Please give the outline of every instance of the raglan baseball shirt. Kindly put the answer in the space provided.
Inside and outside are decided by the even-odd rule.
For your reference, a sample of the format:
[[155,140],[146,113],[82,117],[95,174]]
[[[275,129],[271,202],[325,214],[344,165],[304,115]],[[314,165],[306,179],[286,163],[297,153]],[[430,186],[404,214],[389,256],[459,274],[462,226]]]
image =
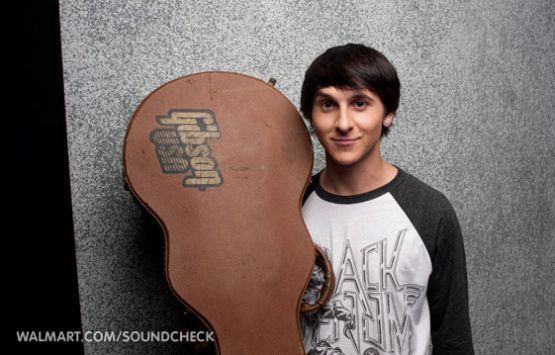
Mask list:
[[398,168],[398,173],[392,181],[376,190],[353,196],[338,196],[325,191],[319,184],[320,174],[315,175],[306,192],[302,212],[312,240],[324,249],[333,265],[336,281],[335,291],[323,310],[302,316],[301,323],[307,354],[362,354],[366,355],[397,354],[423,355],[428,354],[473,354],[473,349],[468,308],[466,265],[462,236],[456,215],[450,203],[444,195]]

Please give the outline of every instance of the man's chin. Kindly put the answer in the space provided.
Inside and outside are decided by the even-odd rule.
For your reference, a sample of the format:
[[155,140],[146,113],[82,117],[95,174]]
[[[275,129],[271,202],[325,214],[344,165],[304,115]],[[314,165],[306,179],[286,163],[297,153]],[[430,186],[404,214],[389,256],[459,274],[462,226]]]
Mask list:
[[328,166],[330,162],[338,167],[344,168],[348,168],[353,166],[357,164],[360,160],[356,158],[352,157],[331,157],[331,158],[328,163]]

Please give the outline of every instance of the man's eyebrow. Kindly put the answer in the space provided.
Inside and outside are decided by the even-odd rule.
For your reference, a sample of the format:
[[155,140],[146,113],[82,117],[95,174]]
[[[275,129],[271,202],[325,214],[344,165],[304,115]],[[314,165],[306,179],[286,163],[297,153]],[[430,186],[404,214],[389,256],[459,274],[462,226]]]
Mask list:
[[[355,90],[351,96],[350,95],[349,100],[360,99],[366,99],[370,101],[374,101],[375,99],[369,96],[361,91],[357,91]],[[315,99],[319,97],[326,99],[333,100],[335,100],[334,97],[328,94],[324,93],[320,91],[317,91],[314,96]]]
[[314,98],[321,97],[325,99],[334,100],[334,98],[330,95],[327,94],[320,91],[317,91],[314,96]]
[[365,94],[362,92],[355,92],[351,97],[350,95],[350,99],[362,99],[360,98],[366,99],[372,101],[374,101],[374,99],[366,94]]

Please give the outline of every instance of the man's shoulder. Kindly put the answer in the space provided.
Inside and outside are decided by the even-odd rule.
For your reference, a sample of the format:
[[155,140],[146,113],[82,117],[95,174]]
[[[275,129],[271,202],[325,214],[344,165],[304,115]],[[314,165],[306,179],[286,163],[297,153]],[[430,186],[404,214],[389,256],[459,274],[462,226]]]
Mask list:
[[[405,212],[409,212],[412,216],[423,215],[429,217],[449,215],[454,216],[453,208],[449,200],[442,192],[421,180],[410,173],[396,166],[398,173],[394,180],[383,187],[363,195],[368,195],[374,197],[382,195],[384,193],[390,193]],[[312,176],[305,190],[302,203],[304,204],[310,195],[318,189],[318,182],[321,171]]]
[[442,192],[408,173],[404,173],[403,183],[399,184],[391,193],[418,232],[426,247],[431,258],[436,252],[436,247],[451,238],[449,236],[460,234],[460,229],[457,217],[452,205],[448,199]]
[[408,193],[415,194],[421,197],[435,199],[449,202],[447,198],[441,191],[412,174],[399,168],[399,174],[402,174],[403,179],[403,183],[399,185],[403,193]]
[[319,178],[319,176],[321,173],[321,171],[317,173],[313,175],[312,175],[309,181],[307,186],[306,186],[302,201],[302,205],[304,205],[304,204],[311,193],[315,191],[315,187]]
[[399,169],[399,174],[402,174],[402,181],[393,188],[391,192],[393,196],[404,209],[409,209],[414,213],[423,214],[429,217],[446,217],[444,216],[454,217],[454,211],[451,203],[444,193],[435,188],[413,175],[403,170]]

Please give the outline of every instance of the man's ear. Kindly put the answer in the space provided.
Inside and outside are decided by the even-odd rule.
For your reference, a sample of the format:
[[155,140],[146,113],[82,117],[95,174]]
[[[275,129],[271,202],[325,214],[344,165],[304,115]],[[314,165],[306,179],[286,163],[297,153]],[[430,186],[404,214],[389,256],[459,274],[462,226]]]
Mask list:
[[393,119],[395,115],[395,113],[391,112],[384,117],[383,124],[383,126],[389,128],[391,125],[393,121]]

